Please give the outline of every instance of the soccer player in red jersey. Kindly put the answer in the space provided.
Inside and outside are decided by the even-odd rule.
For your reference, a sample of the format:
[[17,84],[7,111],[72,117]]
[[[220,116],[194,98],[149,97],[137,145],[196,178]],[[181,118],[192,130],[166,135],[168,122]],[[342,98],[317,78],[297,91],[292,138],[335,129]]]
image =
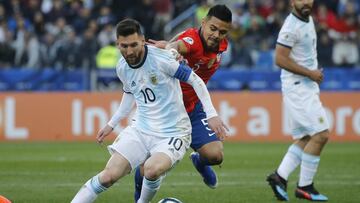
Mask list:
[[[190,28],[174,37],[170,42],[162,41],[149,40],[149,43],[155,46],[168,49],[173,49],[179,53],[186,60],[188,64],[199,77],[206,83],[216,71],[220,65],[221,55],[228,48],[228,42],[226,37],[231,27],[232,15],[231,11],[224,5],[214,5],[209,11],[207,15],[203,20],[200,28]],[[225,137],[227,127],[224,125],[213,131],[208,127],[208,122],[201,103],[193,88],[185,83],[181,83],[183,95],[184,104],[191,120],[192,128],[192,141],[191,146],[195,152],[192,153],[190,157],[197,171],[202,175],[204,183],[211,188],[216,188],[217,184],[217,179],[216,174],[210,165],[220,165],[223,160],[223,146],[222,141]],[[135,202],[140,195],[142,179],[141,173],[138,167],[135,173]]]

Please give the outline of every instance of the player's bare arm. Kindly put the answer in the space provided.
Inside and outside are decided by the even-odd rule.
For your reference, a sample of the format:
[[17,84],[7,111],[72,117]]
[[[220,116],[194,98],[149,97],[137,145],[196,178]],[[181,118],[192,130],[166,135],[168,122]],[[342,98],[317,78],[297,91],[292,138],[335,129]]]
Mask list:
[[166,49],[171,50],[169,49],[174,49],[178,51],[181,55],[187,54],[188,52],[187,48],[184,43],[184,42],[180,40],[176,40],[182,33],[177,34],[174,38],[169,41],[161,40],[157,40],[149,39],[147,43],[148,44],[152,45],[158,48]]
[[290,57],[291,48],[289,48],[279,44],[277,44],[276,47],[276,55],[275,59],[276,65],[280,66],[279,67],[296,74],[301,75],[307,77],[316,82],[320,84],[323,80],[323,74],[321,69],[315,70],[310,70],[299,65],[293,60]]

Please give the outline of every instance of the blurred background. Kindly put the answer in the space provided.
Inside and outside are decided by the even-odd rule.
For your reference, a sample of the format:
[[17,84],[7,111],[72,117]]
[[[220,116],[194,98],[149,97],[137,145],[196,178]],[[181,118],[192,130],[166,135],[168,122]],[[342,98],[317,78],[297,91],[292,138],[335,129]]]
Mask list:
[[[169,39],[186,28],[198,26],[210,7],[217,3],[225,3],[233,11],[233,28],[229,35],[230,48],[222,55],[221,66],[208,84],[213,102],[219,114],[230,130],[224,145],[225,160],[221,168],[215,168],[221,184],[215,192],[206,187],[189,161],[184,159],[166,179],[155,200],[171,196],[188,203],[243,202],[268,202],[275,201],[272,193],[266,184],[265,177],[277,166],[291,141],[287,112],[283,111],[279,68],[274,65],[274,50],[278,32],[290,10],[289,0],[52,0],[0,0],[0,194],[16,202],[36,203],[43,202],[69,202],[84,182],[104,166],[109,156],[105,146],[96,144],[95,139],[97,131],[105,125],[117,109],[122,95],[121,84],[116,75],[115,66],[121,56],[115,45],[114,26],[123,18],[132,17],[140,22],[147,39]],[[360,174],[360,65],[359,58],[360,36],[360,0],[315,0],[313,15],[316,24],[318,57],[319,63],[324,70],[325,77],[320,96],[328,117],[331,132],[330,143],[325,147],[317,180],[321,191],[328,195],[332,202],[359,202]],[[132,202],[133,178],[129,176],[100,197],[97,202]],[[105,144],[110,144],[121,131],[131,120],[131,116],[119,124]],[[296,185],[297,178],[291,177],[288,190],[292,192]],[[291,201],[296,202],[295,198],[291,195]]]
[[[120,85],[113,70],[120,55],[114,44],[115,39],[114,28],[117,22],[127,17],[136,18],[143,26],[143,30],[147,38],[156,39],[168,39],[188,27],[198,27],[209,8],[216,3],[225,3],[233,12],[233,29],[229,36],[230,46],[227,52],[223,54],[222,67],[209,84],[209,88],[213,90],[259,90],[263,91],[280,90],[279,75],[279,69],[274,64],[274,49],[278,32],[290,10],[289,0],[229,0],[225,1],[205,0],[102,0],[0,0],[0,91],[94,91],[98,90],[107,91],[117,90]],[[313,11],[318,37],[318,59],[326,74],[326,79],[321,88],[325,90],[347,91],[360,89],[359,58],[360,36],[360,0],[316,0]]]

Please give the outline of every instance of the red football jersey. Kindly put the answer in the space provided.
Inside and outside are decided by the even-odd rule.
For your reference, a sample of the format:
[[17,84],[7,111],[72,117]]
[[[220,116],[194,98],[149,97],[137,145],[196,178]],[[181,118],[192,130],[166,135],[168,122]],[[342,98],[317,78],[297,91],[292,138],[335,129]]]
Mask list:
[[[188,52],[184,57],[188,62],[188,64],[193,70],[206,84],[218,68],[220,63],[221,55],[227,48],[228,44],[227,40],[225,39],[220,42],[219,49],[217,52],[205,52],[200,35],[200,30],[196,28],[191,28],[186,30],[178,38],[178,40],[182,40],[187,48]],[[199,100],[192,86],[186,83],[181,82],[181,86],[183,94],[183,98],[184,102],[187,112],[190,112],[194,109],[195,105]]]

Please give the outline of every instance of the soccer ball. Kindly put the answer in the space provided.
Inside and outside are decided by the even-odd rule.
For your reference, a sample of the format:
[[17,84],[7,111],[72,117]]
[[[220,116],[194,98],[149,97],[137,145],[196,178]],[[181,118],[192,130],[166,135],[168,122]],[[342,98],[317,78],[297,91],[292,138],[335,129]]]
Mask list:
[[181,201],[175,198],[169,197],[162,199],[157,203],[183,203]]

